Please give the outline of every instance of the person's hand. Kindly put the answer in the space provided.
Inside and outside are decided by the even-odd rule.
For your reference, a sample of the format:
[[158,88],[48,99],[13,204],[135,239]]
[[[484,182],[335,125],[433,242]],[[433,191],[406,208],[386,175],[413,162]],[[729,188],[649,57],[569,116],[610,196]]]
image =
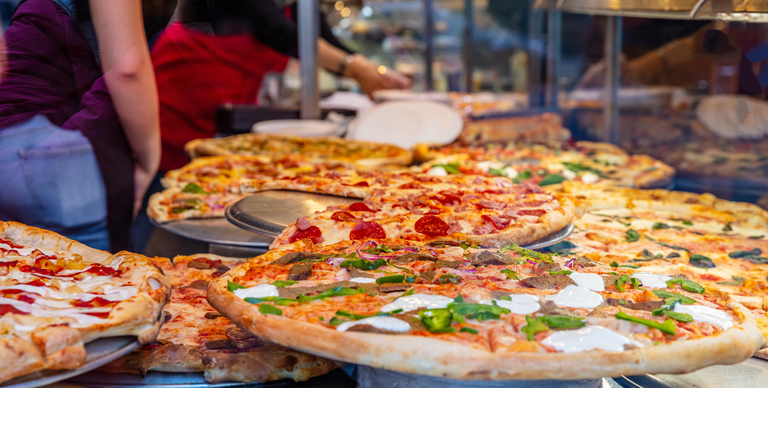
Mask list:
[[134,168],[134,189],[135,193],[134,197],[133,214],[133,220],[137,217],[138,213],[142,206],[144,196],[152,182],[157,171],[148,171],[136,164]]
[[374,91],[382,89],[409,89],[412,85],[412,81],[408,77],[401,73],[382,66],[377,65],[360,55],[355,55],[354,61],[349,64],[349,76],[357,81],[362,91],[370,97]]
[[[663,71],[664,64],[661,58],[656,51],[652,51],[637,58],[628,61],[622,53],[620,64],[620,73],[621,85],[629,86],[653,84],[657,78]],[[603,60],[589,67],[576,87],[576,89],[602,87],[605,85],[605,64]]]

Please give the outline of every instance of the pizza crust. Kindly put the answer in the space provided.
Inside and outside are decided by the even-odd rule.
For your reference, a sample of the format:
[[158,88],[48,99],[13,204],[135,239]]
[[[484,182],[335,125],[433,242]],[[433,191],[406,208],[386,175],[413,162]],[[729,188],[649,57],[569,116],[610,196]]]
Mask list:
[[[340,332],[317,325],[296,321],[279,316],[262,314],[254,307],[227,290],[225,277],[210,282],[208,293],[209,303],[238,325],[256,335],[285,346],[332,359],[402,372],[464,380],[583,379],[650,373],[684,373],[715,364],[734,364],[746,360],[757,350],[765,346],[766,342],[750,312],[739,303],[731,302],[726,307],[735,311],[739,319],[734,327],[716,336],[618,352],[592,351],[568,354],[562,353],[491,353],[452,343],[430,338],[351,332]],[[246,270],[242,267],[227,274],[231,277],[239,276]]]
[[43,369],[74,369],[84,364],[86,357],[84,344],[101,337],[135,335],[142,345],[153,341],[160,327],[158,319],[170,293],[170,283],[146,257],[128,252],[122,252],[112,255],[107,252],[93,249],[56,233],[14,222],[0,222],[0,237],[21,246],[33,247],[45,252],[52,252],[59,256],[73,258],[76,253],[85,261],[109,265],[118,259],[124,271],[120,277],[124,283],[131,283],[140,290],[137,294],[117,304],[110,312],[107,322],[77,329],[66,326],[55,326],[51,318],[40,318],[29,315],[20,316],[24,324],[39,327],[28,334],[13,335],[0,339],[0,382]]

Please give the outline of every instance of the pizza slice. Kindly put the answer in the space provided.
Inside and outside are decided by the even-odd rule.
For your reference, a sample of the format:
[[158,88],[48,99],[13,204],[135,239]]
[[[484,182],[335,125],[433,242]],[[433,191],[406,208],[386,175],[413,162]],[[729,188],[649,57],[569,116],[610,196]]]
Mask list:
[[170,286],[167,280],[147,258],[125,251],[114,255],[88,247],[55,233],[13,222],[0,222],[0,382],[43,369],[57,370],[79,368],[86,360],[85,344],[96,339],[114,336],[136,336],[142,345],[154,340],[160,325],[158,320],[169,293]]
[[331,371],[339,366],[338,362],[295,351],[264,340],[242,330],[210,306],[206,299],[208,283],[214,278],[222,276],[228,271],[245,261],[208,254],[177,256],[172,261],[165,258],[156,258],[152,260],[171,280],[173,288],[169,302],[165,307],[165,322],[160,330],[156,342],[145,346],[101,368],[103,372],[118,373],[129,373],[145,375],[150,371],[185,373],[202,371],[206,380],[211,383],[231,381],[247,383],[254,382],[264,382],[289,378],[295,381],[304,381]]

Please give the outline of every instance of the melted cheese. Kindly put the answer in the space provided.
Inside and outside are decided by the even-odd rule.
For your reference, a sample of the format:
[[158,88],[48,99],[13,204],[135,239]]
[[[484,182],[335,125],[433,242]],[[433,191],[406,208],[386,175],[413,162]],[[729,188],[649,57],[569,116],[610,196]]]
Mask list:
[[579,308],[593,308],[603,303],[603,298],[601,295],[586,289],[572,285],[568,285],[564,289],[553,295],[547,297],[544,299],[554,301],[557,306]]
[[[508,309],[515,314],[529,314],[538,311],[540,308],[539,299],[537,296],[528,294],[510,294],[511,300],[495,300],[497,306]],[[487,300],[483,300],[479,303],[484,304],[492,305],[494,301]]]
[[253,287],[248,288],[244,289],[239,289],[233,292],[236,296],[242,299],[251,298],[278,297],[279,293],[277,289],[274,285],[266,284],[260,284]]
[[402,309],[405,312],[416,310],[421,308],[434,309],[443,308],[453,301],[451,298],[439,295],[417,294],[398,298],[393,302],[384,306],[381,310],[383,312],[391,312],[398,309]]
[[692,316],[694,320],[705,322],[718,326],[724,331],[733,326],[733,320],[726,312],[702,305],[689,305],[675,304],[674,312],[686,313]]
[[447,176],[448,174],[447,170],[444,167],[440,166],[435,166],[428,170],[426,174],[428,175],[435,176]]
[[591,273],[583,273],[572,271],[570,275],[568,275],[576,284],[576,286],[587,289],[592,291],[596,291],[600,292],[605,290],[605,286],[603,278],[599,275]]
[[641,282],[642,286],[650,288],[667,288],[666,281],[672,280],[673,278],[668,276],[651,273],[643,272],[633,273],[632,276]]
[[580,329],[572,330],[556,331],[540,342],[544,345],[551,347],[561,352],[568,353],[587,351],[595,349],[616,352],[623,352],[625,349],[625,345],[630,345],[642,347],[640,343],[604,327],[588,325]]
[[375,283],[376,279],[370,278],[361,277],[357,277],[349,280],[350,282],[363,283]]
[[363,325],[369,325],[384,330],[396,332],[405,332],[410,330],[410,325],[404,321],[393,317],[370,317],[361,320],[345,322],[336,327],[337,331],[343,332],[354,326]]

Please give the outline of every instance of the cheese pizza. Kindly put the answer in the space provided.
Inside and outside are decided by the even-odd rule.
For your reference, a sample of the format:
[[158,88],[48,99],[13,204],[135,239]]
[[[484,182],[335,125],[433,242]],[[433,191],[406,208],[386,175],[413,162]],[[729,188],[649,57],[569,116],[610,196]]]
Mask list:
[[309,162],[331,164],[363,170],[381,169],[391,165],[407,165],[411,163],[412,156],[410,151],[392,145],[362,141],[349,140],[333,137],[314,138],[285,135],[255,134],[243,134],[222,138],[198,139],[185,144],[185,151],[192,157],[226,155],[259,155],[274,158],[280,158],[293,155],[300,155]]
[[58,234],[12,222],[0,222],[0,382],[43,369],[57,370],[79,368],[86,360],[84,344],[99,338],[114,336],[136,335],[141,345],[153,341],[160,327],[159,318],[169,293],[169,282],[146,257],[124,251],[114,255],[87,247]]
[[466,380],[553,379],[579,379],[647,373],[682,373],[715,364],[731,364],[743,361],[766,344],[754,318],[744,306],[732,301],[727,294],[677,275],[654,274],[600,265],[585,257],[570,259],[523,249],[515,245],[499,249],[482,249],[449,241],[427,245],[416,242],[383,240],[342,242],[329,246],[270,252],[233,269],[209,284],[208,301],[220,312],[251,333],[295,349],[338,360],[404,372]]
[[289,349],[259,338],[242,330],[211,307],[206,300],[207,286],[211,279],[221,276],[232,267],[242,264],[242,260],[207,254],[189,256],[177,256],[172,261],[165,258],[155,258],[151,261],[170,278],[173,288],[169,303],[165,307],[165,321],[155,341],[101,368],[101,371],[113,373],[129,373],[145,375],[150,371],[186,373],[193,372],[203,372],[206,380],[211,383],[231,381],[247,383],[264,382],[288,378],[297,381],[305,381],[313,377],[322,375],[338,367],[338,362]]

